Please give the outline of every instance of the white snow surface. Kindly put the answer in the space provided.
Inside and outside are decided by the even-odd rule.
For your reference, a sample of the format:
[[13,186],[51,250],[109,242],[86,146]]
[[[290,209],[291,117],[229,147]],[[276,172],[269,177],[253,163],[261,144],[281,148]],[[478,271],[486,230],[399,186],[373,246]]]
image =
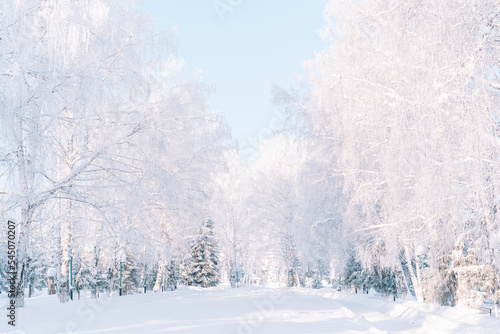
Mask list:
[[[50,296],[44,292],[26,300],[26,307],[18,310],[16,327],[9,326],[4,315],[0,328],[0,333],[93,333],[202,333],[206,334],[275,333],[295,334],[300,333],[430,333],[500,333],[500,319],[463,307],[444,307],[426,304],[420,304],[413,300],[399,300],[385,299],[376,294],[365,295],[325,288],[321,289],[248,287],[236,289],[224,288],[210,288],[206,289],[182,287],[176,291],[105,297],[92,300],[87,293],[81,299],[61,305],[54,295]],[[1,305],[6,306],[6,294],[1,294]]]

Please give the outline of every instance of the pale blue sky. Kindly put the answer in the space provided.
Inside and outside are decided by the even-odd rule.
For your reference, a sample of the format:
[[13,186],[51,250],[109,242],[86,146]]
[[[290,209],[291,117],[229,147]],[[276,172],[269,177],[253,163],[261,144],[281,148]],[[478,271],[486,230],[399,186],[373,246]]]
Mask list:
[[285,88],[296,85],[296,74],[305,75],[302,64],[306,60],[313,58],[315,51],[320,51],[328,45],[317,35],[317,30],[323,26],[323,11],[325,4],[323,0],[166,0],[144,0],[145,10],[156,18],[157,30],[161,31],[168,30],[175,24],[178,29],[178,38],[180,42],[178,53],[186,62],[186,71],[202,70],[203,82],[216,85],[216,92],[210,99],[211,109],[225,114],[233,135],[241,144],[253,146],[260,133],[276,124],[276,114],[280,109],[271,103],[271,81]]

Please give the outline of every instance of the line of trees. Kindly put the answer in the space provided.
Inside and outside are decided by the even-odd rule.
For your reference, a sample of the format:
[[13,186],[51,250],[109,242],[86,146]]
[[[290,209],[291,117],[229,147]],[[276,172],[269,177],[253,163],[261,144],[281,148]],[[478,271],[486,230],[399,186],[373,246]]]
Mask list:
[[139,282],[154,282],[169,265],[174,248],[187,248],[182,240],[198,229],[198,222],[205,219],[213,190],[211,175],[223,168],[222,152],[230,143],[229,131],[222,116],[209,112],[207,98],[213,89],[201,83],[199,77],[182,73],[183,60],[176,55],[174,35],[168,33],[154,34],[150,17],[137,14],[139,7],[135,1],[5,1],[0,4],[0,101],[0,169],[2,222],[10,215],[18,217],[17,278],[17,306],[24,305],[24,289],[30,284],[36,287],[45,286],[48,267],[57,268],[57,290],[61,303],[69,300],[70,276],[70,260],[73,264],[73,283],[91,287],[94,295],[97,289],[117,287],[117,263],[135,263],[126,267],[135,270],[124,275]]
[[[346,5],[339,1],[328,1],[325,12],[326,22],[324,37],[332,40],[332,45],[307,64],[310,72],[306,88],[292,93],[276,88],[275,97],[285,105],[292,130],[288,136],[296,137],[323,152],[321,162],[328,175],[326,179],[319,173],[317,182],[334,178],[341,189],[339,225],[341,252],[331,254],[343,265],[348,264],[344,274],[344,280],[368,284],[375,277],[394,277],[400,282],[400,290],[414,292],[418,300],[453,305],[458,302],[478,308],[486,298],[499,300],[500,260],[500,220],[498,209],[500,170],[499,67],[500,7],[497,1],[476,1],[472,0],[429,2],[392,0],[388,1],[366,0]],[[315,170],[306,168],[302,176]]]
[[364,0],[347,5],[340,1],[330,0],[325,9],[326,24],[322,34],[333,43],[306,64],[310,73],[297,90],[274,89],[274,101],[282,106],[288,118],[281,134],[262,144],[255,160],[246,168],[232,168],[232,177],[239,175],[238,187],[226,186],[225,195],[235,192],[240,195],[223,196],[225,203],[234,203],[231,214],[222,213],[217,221],[232,227],[223,246],[231,245],[233,254],[240,248],[252,251],[237,257],[246,269],[262,273],[269,282],[293,285],[317,282],[326,275],[347,285],[375,289],[386,294],[413,293],[419,301],[453,305],[459,303],[478,308],[487,299],[498,301],[500,297],[500,220],[498,209],[500,170],[500,114],[500,71],[499,67],[500,7],[497,1],[479,1],[471,0],[434,2]]

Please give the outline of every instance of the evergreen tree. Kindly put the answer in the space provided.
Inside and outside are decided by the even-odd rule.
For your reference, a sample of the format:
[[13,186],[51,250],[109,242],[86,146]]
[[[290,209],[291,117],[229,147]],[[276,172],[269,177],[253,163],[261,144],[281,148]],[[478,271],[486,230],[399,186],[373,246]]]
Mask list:
[[196,241],[191,250],[192,261],[188,274],[187,284],[202,287],[210,287],[217,286],[220,280],[218,267],[219,261],[217,253],[217,245],[213,231],[214,228],[212,220],[208,220],[202,227]]
[[179,266],[176,261],[172,260],[171,260],[169,265],[167,266],[166,271],[166,288],[172,290],[173,290],[177,289],[179,273]]
[[[138,287],[142,288],[144,281],[145,280],[141,280],[141,273],[139,268],[140,264],[138,264],[131,253],[127,252],[126,262],[124,264],[122,270],[122,284],[123,294],[132,294],[137,291]],[[117,272],[116,279],[120,280],[119,279],[119,272]]]
[[361,263],[358,261],[354,255],[351,255],[348,261],[344,270],[343,278],[342,283],[347,286],[351,286],[361,288],[365,282],[367,278],[367,274],[366,270],[362,267]]

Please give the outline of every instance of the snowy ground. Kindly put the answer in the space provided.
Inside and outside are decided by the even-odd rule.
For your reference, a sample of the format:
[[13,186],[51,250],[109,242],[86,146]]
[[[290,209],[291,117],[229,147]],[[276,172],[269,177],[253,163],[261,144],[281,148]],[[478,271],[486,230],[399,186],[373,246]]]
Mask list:
[[[59,304],[54,296],[49,296],[43,293],[26,301],[26,308],[20,310],[17,318],[18,324],[14,331],[7,323],[5,315],[0,326],[0,333],[107,333],[201,333],[205,334],[276,333],[294,334],[299,333],[472,333],[500,333],[500,319],[481,314],[477,311],[459,307],[454,308],[420,304],[407,300],[385,300],[377,295],[363,295],[326,289],[317,290],[255,287],[235,289],[223,288],[202,289],[186,288],[171,292],[139,294],[128,296],[103,297],[92,301],[87,295],[69,304]],[[0,303],[5,311],[6,296],[2,293]]]

